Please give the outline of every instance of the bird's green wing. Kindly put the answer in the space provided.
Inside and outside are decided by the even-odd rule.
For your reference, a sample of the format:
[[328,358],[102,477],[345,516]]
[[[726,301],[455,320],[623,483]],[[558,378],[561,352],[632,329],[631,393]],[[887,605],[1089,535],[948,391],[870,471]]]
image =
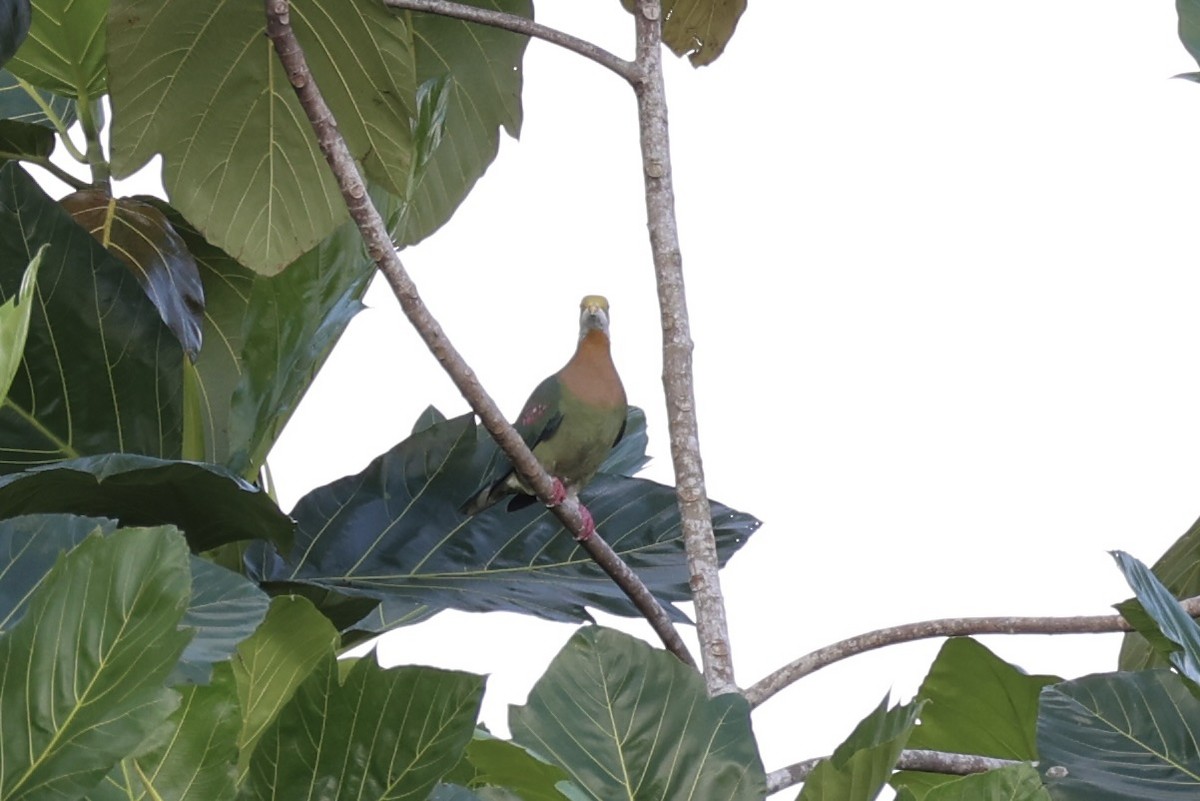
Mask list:
[[556,373],[542,381],[535,389],[519,414],[514,427],[531,450],[538,444],[549,439],[559,427],[563,418],[561,405],[562,397],[562,386]]

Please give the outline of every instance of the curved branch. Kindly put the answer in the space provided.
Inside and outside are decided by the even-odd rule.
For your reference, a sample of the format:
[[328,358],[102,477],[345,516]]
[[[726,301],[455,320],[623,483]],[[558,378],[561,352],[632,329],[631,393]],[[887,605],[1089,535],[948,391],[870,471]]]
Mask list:
[[[909,770],[956,775],[968,775],[1024,763],[1016,761],[970,754],[964,754],[918,749],[902,751],[895,766],[896,770]],[[767,776],[768,792],[774,793],[804,781],[824,756],[805,760],[772,772]]]
[[[266,0],[267,33],[317,137],[319,145],[334,174],[351,217],[357,223],[368,252],[394,292],[406,316],[514,466],[520,476],[545,504],[552,498],[552,480],[497,407],[421,299],[415,285],[400,260],[383,221],[370,198],[360,172],[318,88],[289,21],[289,0]],[[652,626],[668,650],[691,667],[696,665],[667,613],[641,581],[599,536],[593,536],[580,544],[627,595]],[[569,530],[578,537],[584,528],[578,501],[569,499],[551,509]]]
[[541,39],[587,58],[617,74],[628,82],[633,82],[637,76],[635,65],[585,40],[514,14],[457,3],[449,0],[383,0],[384,4],[393,8],[429,13],[481,24]]
[[[931,638],[986,634],[1059,634],[1109,633],[1133,631],[1133,627],[1120,615],[1100,615],[1094,616],[1044,617],[978,617],[937,619],[886,628],[858,635],[821,648],[801,657],[757,682],[744,693],[751,706],[757,706],[795,681],[835,662],[868,651],[895,644]],[[1200,595],[1180,602],[1186,612],[1193,617],[1200,617]]]

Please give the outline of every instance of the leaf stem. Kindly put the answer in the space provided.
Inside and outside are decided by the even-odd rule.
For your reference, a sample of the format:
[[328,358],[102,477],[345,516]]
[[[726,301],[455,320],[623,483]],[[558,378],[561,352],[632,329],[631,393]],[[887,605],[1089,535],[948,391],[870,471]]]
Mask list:
[[[265,0],[267,31],[286,74],[317,137],[318,143],[337,181],[348,210],[358,226],[368,252],[387,281],[406,316],[523,479],[546,504],[552,497],[552,481],[518,433],[513,429],[421,299],[416,286],[400,260],[383,221],[370,198],[361,175],[320,92],[289,22],[289,0]],[[592,557],[610,575],[644,615],[667,648],[688,665],[695,663],[665,610],[643,584],[598,535],[581,543]],[[578,501],[569,499],[551,509],[569,531],[578,536],[584,528]]]
[[104,152],[100,137],[101,129],[99,116],[100,101],[81,98],[76,103],[79,120],[85,136],[86,148],[86,163],[90,166],[92,175],[92,185],[110,188],[110,168]]
[[77,190],[87,189],[91,184],[76,177],[54,163],[49,158],[41,157],[20,157],[20,160],[30,164],[35,165],[45,170],[59,180]]
[[13,76],[19,85],[46,116],[48,120],[52,123],[71,157],[82,164],[87,164],[87,159],[84,153],[79,150],[69,136],[68,128],[50,104],[49,105],[35,87],[19,77]]

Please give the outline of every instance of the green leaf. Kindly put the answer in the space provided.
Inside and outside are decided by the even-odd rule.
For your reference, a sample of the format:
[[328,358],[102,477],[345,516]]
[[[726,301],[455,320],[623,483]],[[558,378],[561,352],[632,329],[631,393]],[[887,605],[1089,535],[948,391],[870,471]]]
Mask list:
[[16,52],[27,36],[30,25],[30,0],[0,0],[0,66],[4,65]]
[[5,69],[0,71],[0,118],[55,129],[60,126],[64,130],[70,127],[76,120],[74,103],[68,98],[47,91],[25,86],[10,72]]
[[[495,449],[470,414],[422,430],[372,462],[363,472],[310,492],[291,512],[298,524],[296,545],[286,559],[255,547],[246,554],[252,577],[271,582],[306,583],[344,594],[383,600],[382,618],[391,621],[427,617],[430,609],[453,608],[475,611],[507,610],[563,621],[588,620],[587,605],[625,616],[638,614],[629,601],[568,534],[549,510],[536,505],[511,514],[501,505],[467,520],[457,509],[484,483],[481,479],[494,467]],[[664,603],[691,598],[674,489],[645,480],[601,474],[582,493],[602,535]],[[722,565],[759,525],[756,519],[714,503],[713,518]]]
[[1066,801],[1181,801],[1200,795],[1200,702],[1190,693],[1183,678],[1164,669],[1134,673],[1097,674],[1043,689],[1038,731],[1039,769],[1054,798]]
[[[503,788],[522,801],[568,801],[568,797],[558,790],[558,785],[568,780],[568,774],[562,769],[544,761],[528,750],[515,743],[499,739],[484,731],[476,731],[459,764],[445,776],[445,781],[470,789],[489,788]],[[445,790],[440,794],[448,798],[454,797],[451,790]]]
[[[1200,518],[1163,554],[1152,567],[1153,572],[1173,596],[1183,598],[1200,595]],[[1169,664],[1166,654],[1157,654],[1141,634],[1131,632],[1124,637],[1119,658],[1119,667],[1123,670],[1139,670]]]
[[[514,139],[519,135],[522,119],[521,95],[523,82],[522,59],[529,38],[491,27],[454,20],[441,15],[406,12],[397,12],[413,29],[417,85],[448,75],[445,121],[439,142],[417,183],[398,240],[405,245],[415,244],[444,225],[497,155],[501,127]],[[530,18],[534,16],[532,0],[466,0],[467,4]]]
[[359,660],[339,683],[337,661],[327,654],[299,687],[257,744],[243,788],[241,798],[426,799],[439,779],[456,764],[473,732],[483,689],[482,676],[422,667],[380,668],[373,657]]
[[[1176,0],[1176,7],[1179,19],[1178,30],[1179,38],[1191,56],[1200,64],[1200,0]],[[1191,77],[1189,76],[1175,76],[1179,77]]]
[[181,689],[182,702],[169,720],[160,744],[140,756],[129,758],[108,775],[101,785],[88,794],[88,801],[226,801],[235,795],[236,736],[240,725],[240,713],[229,663],[216,666],[212,682],[205,686],[192,686]]
[[204,293],[195,259],[163,213],[153,206],[133,198],[114,198],[104,189],[88,189],[73,193],[59,201],[71,216],[107,249],[130,269],[158,311],[161,318],[180,342],[184,350],[194,362],[202,344],[201,327],[204,311]]
[[28,332],[38,268],[45,250],[44,245],[36,253],[26,269],[17,292],[0,306],[0,403],[6,397],[23,355]]
[[879,706],[859,723],[851,734],[834,752],[830,757],[818,763],[809,775],[798,797],[799,801],[869,801],[877,796],[888,780],[898,759],[908,740],[922,707],[922,701],[917,701],[888,709],[889,698],[885,696]]
[[682,798],[760,801],[765,795],[765,778],[750,727],[748,704],[735,693],[708,699],[702,678],[671,655],[621,632],[589,625],[575,633],[530,692],[527,705],[510,707],[509,723],[515,741],[566,770],[580,787],[594,798],[651,799]]
[[32,24],[27,38],[12,60],[6,65],[13,74],[35,85],[64,96],[76,98],[82,101],[98,99],[106,92],[106,18],[109,4],[101,0],[78,2],[71,0],[34,0]]
[[[687,56],[694,67],[706,66],[716,60],[724,51],[747,5],[746,0],[662,0],[663,23],[662,28],[662,40],[676,56]],[[636,13],[638,0],[622,0],[622,4],[628,12]]]
[[117,518],[125,525],[151,525],[171,522],[184,531],[194,552],[205,551],[225,543],[256,538],[272,539],[284,547],[292,541],[293,522],[280,511],[268,494],[216,465],[165,460],[126,454],[110,454],[63,462],[0,477],[0,518],[25,514],[61,512]]
[[162,685],[191,635],[178,629],[190,592],[186,547],[182,538],[165,529],[126,529],[106,537],[91,536],[58,561],[45,581],[33,592],[25,617],[0,639],[0,713],[5,735],[0,740],[0,797],[7,800],[79,796],[99,781],[117,761],[132,754],[176,707],[179,696]]
[[903,785],[909,796],[897,795],[897,801],[906,797],[916,801],[1052,801],[1035,768],[1027,764],[1021,764],[965,776],[939,776],[943,780],[934,787],[919,788],[908,784]]
[[180,391],[182,351],[127,268],[110,255],[12,161],[0,169],[0,295],[13,295],[32,254],[44,244],[50,245],[42,258],[22,367],[0,407],[0,474],[80,456],[123,452],[175,459],[181,450],[182,414]]
[[37,162],[45,161],[53,151],[57,141],[54,131],[43,126],[7,120],[0,120],[0,161],[17,160],[26,160]]
[[253,635],[238,646],[232,664],[242,718],[236,741],[239,754],[239,776],[244,776],[259,739],[300,685],[320,662],[333,653],[338,640],[337,633],[309,602],[301,598],[279,597],[272,600],[265,620]]
[[195,632],[180,661],[175,677],[194,683],[208,683],[214,665],[229,659],[239,644],[254,633],[268,612],[269,600],[260,588],[239,574],[198,557],[193,557],[190,563],[193,591],[182,625]]
[[1143,609],[1155,622],[1162,633],[1180,648],[1170,654],[1170,661],[1185,676],[1194,682],[1200,683],[1200,627],[1183,609],[1177,600],[1143,563],[1126,553],[1118,550],[1111,553],[1141,603]]

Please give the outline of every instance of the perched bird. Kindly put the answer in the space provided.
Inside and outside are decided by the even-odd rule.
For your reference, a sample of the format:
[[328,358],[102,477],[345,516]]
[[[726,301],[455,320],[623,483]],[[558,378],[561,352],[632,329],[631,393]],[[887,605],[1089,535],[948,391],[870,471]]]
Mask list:
[[[592,478],[624,431],[627,409],[625,392],[611,357],[609,334],[609,306],[606,298],[590,294],[581,301],[579,341],[574,354],[564,367],[541,382],[526,402],[514,426],[544,468],[555,480],[555,503],[576,495]],[[507,508],[511,511],[530,505],[537,499],[514,471],[510,471],[495,482],[483,488],[464,504],[460,511],[469,516],[479,513],[509,495],[514,495]],[[594,531],[594,523],[585,507],[580,506],[585,525],[580,540],[587,539]]]

